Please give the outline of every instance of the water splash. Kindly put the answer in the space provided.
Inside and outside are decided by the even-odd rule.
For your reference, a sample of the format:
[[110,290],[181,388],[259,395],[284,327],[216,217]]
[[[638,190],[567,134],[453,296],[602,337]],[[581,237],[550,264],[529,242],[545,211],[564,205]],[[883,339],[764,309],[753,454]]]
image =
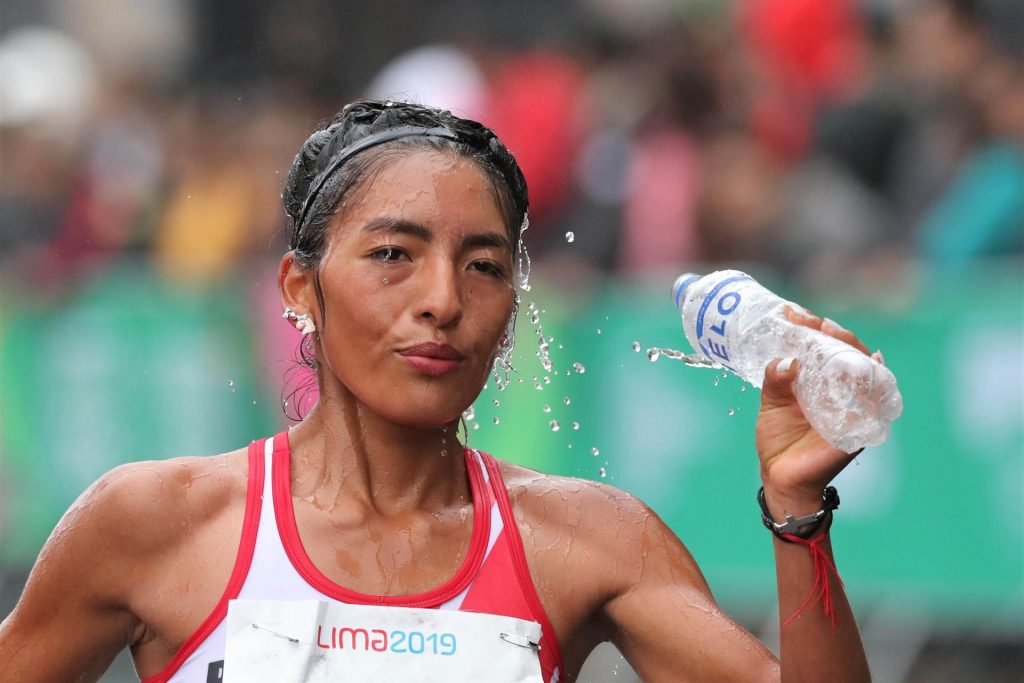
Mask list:
[[529,255],[525,246],[525,242],[523,238],[530,225],[528,216],[524,216],[520,231],[519,242],[515,273],[518,285],[523,291],[529,292],[531,288],[529,280],[531,269],[531,263]]
[[537,355],[545,372],[551,373],[553,369],[553,364],[550,357],[550,341],[545,335],[540,319],[541,312],[533,301],[528,304],[528,311],[530,315],[530,321],[533,326],[538,339],[538,348]]
[[[670,359],[682,361],[686,365],[692,367],[700,367],[714,369],[723,369],[723,366],[714,362],[699,354],[686,354],[676,349],[656,347],[647,348],[647,354],[650,361],[655,362],[662,356]],[[727,372],[724,376],[728,376]],[[634,347],[634,350],[639,350]]]

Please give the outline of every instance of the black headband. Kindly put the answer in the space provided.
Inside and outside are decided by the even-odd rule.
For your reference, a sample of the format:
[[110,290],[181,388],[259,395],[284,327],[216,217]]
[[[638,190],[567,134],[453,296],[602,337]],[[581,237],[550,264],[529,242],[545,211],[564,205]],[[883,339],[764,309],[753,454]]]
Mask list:
[[341,150],[321,175],[319,181],[313,190],[308,194],[294,227],[291,246],[295,247],[308,213],[327,181],[345,162],[358,153],[368,148],[400,138],[426,136],[454,140],[458,140],[457,134],[446,127],[435,127],[427,128],[419,126],[406,125],[393,128],[369,135]]

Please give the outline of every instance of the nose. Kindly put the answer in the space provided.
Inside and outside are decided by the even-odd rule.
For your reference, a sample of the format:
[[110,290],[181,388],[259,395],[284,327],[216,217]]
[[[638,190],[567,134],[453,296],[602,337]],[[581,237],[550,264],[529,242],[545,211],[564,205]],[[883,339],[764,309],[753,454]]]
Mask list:
[[463,312],[462,294],[457,270],[454,265],[439,260],[429,264],[425,264],[420,274],[421,284],[415,312],[416,318],[430,321],[439,328],[446,328],[455,324],[461,319]]

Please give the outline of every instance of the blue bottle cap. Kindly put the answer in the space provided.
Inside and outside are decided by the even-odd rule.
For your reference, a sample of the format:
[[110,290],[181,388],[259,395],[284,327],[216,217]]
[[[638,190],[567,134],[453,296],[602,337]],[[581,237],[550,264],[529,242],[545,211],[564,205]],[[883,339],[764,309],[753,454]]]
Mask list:
[[681,312],[682,304],[682,295],[685,289],[691,284],[703,276],[692,273],[684,273],[676,279],[672,288],[672,295],[676,306]]

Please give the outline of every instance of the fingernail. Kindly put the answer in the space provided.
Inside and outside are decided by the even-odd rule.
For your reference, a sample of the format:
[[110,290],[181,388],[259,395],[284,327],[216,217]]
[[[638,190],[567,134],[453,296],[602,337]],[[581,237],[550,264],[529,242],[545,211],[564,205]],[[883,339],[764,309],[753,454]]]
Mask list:
[[884,366],[887,366],[883,355],[881,351],[878,350],[872,354],[872,358],[877,362]]
[[792,357],[788,357],[781,360],[776,367],[776,371],[780,373],[785,373],[789,372],[795,359]]
[[848,331],[835,321],[829,318],[825,318],[823,322],[824,325],[829,327],[833,332],[844,333]]
[[794,304],[790,304],[789,307],[793,314],[797,316],[806,320],[814,320],[815,316],[806,309],[801,306]]

